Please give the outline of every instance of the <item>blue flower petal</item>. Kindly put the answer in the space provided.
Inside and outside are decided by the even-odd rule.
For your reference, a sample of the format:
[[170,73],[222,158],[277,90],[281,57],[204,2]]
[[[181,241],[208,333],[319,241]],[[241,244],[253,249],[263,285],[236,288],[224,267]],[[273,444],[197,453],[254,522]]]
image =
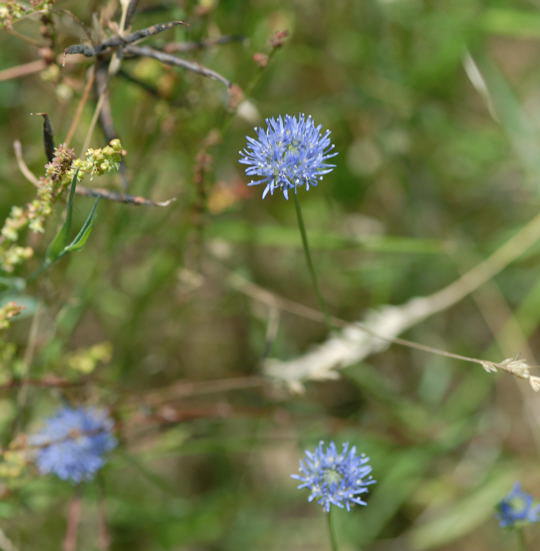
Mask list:
[[368,486],[376,482],[371,476],[372,467],[368,464],[369,458],[363,454],[358,455],[354,446],[350,448],[348,443],[343,444],[340,453],[333,441],[326,448],[322,440],[314,451],[306,451],[304,459],[300,461],[299,468],[300,474],[294,474],[290,476],[302,483],[297,488],[308,488],[312,491],[308,498],[309,502],[316,500],[328,513],[332,505],[349,510],[354,504],[367,505],[358,495],[368,492]]
[[113,422],[105,412],[92,408],[73,408],[65,407],[60,409],[46,421],[44,428],[39,432],[28,439],[31,446],[37,448],[35,460],[39,471],[43,474],[52,473],[64,480],[70,480],[74,482],[91,479],[94,475],[104,464],[104,454],[116,446],[116,440],[112,435]]
[[288,199],[288,192],[292,189],[296,193],[298,187],[305,186],[307,190],[322,180],[322,176],[332,171],[335,165],[325,162],[338,153],[333,152],[334,146],[329,139],[330,130],[321,135],[322,125],[315,126],[312,117],[301,114],[297,116],[288,115],[266,119],[266,128],[254,128],[258,138],[247,137],[247,147],[241,151],[239,162],[249,166],[244,170],[248,176],[259,176],[258,180],[251,181],[248,185],[266,184],[262,197],[273,195],[274,189],[281,189],[284,197]]
[[510,493],[501,500],[497,506],[497,516],[501,527],[512,527],[518,524],[537,522],[540,520],[540,505],[533,506],[533,497],[522,490],[519,482],[516,482],[513,487]]

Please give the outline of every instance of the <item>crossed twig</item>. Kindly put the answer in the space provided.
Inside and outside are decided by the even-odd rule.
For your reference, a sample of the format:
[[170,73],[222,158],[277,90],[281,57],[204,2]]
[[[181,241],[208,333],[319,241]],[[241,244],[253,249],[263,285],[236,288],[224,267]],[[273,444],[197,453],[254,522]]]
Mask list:
[[[95,59],[95,88],[98,98],[95,113],[85,143],[89,141],[96,120],[98,120],[107,142],[118,137],[115,127],[108,95],[108,89],[110,77],[117,74],[126,80],[140,87],[152,95],[162,97],[158,90],[121,69],[119,61],[123,58],[152,58],[166,65],[178,67],[221,82],[232,93],[236,92],[232,82],[216,71],[196,62],[187,60],[174,55],[170,51],[178,51],[178,44],[171,44],[174,48],[164,51],[144,46],[136,46],[135,43],[168,30],[179,25],[188,25],[183,21],[177,20],[158,24],[126,34],[123,32],[129,24],[135,12],[139,0],[132,0],[129,4],[120,24],[118,34],[110,37],[98,44],[74,44],[64,50],[64,56],[78,54]],[[202,43],[187,43],[186,51],[237,40],[239,37],[233,36]],[[117,194],[99,195],[109,199],[137,204],[151,204],[127,199],[130,196]],[[123,191],[128,189],[125,160],[119,164]],[[97,190],[87,190],[87,194],[96,196]],[[78,188],[79,194],[85,192]],[[165,204],[151,203],[163,206]]]
[[228,89],[233,83],[218,72],[199,63],[187,60],[171,54],[172,51],[188,51],[242,39],[237,36],[220,38],[216,40],[196,43],[186,43],[182,48],[180,44],[165,45],[164,52],[153,48],[136,46],[132,44],[165,31],[179,25],[188,25],[182,21],[173,21],[158,24],[124,35],[115,35],[94,46],[83,44],[72,45],[65,49],[64,55],[80,54],[86,57],[98,57],[110,50],[114,50],[120,57],[127,53],[130,57],[147,57],[155,59],[165,64],[183,68],[187,70],[222,82]]

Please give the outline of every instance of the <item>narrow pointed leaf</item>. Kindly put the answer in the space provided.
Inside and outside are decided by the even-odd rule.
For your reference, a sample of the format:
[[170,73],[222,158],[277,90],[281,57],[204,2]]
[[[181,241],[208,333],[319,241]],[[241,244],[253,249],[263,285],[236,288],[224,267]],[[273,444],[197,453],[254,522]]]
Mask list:
[[78,251],[83,248],[93,229],[94,224],[96,216],[96,210],[99,202],[98,198],[94,203],[91,210],[88,215],[81,228],[79,232],[70,244],[62,251],[62,255],[68,252]]
[[60,257],[63,253],[64,249],[69,243],[69,235],[72,223],[73,205],[76,186],[78,178],[78,169],[72,179],[70,186],[66,210],[66,217],[64,223],[49,246],[46,253],[46,259],[48,262],[52,262]]

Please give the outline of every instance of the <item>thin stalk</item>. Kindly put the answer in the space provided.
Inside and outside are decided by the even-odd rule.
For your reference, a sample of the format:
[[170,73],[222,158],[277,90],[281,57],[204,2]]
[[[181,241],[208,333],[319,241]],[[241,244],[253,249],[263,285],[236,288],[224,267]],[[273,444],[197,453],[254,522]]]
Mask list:
[[321,311],[323,313],[326,324],[329,328],[331,327],[330,320],[325,302],[323,298],[319,287],[317,278],[308,243],[307,234],[302,214],[301,205],[295,189],[293,194],[298,225],[302,240],[303,249],[308,267],[312,280]]
[[333,520],[332,509],[326,514],[330,542],[332,551],[339,551],[334,523]]
[[518,528],[516,531],[517,538],[518,542],[518,551],[527,551],[527,546],[524,532],[522,528]]

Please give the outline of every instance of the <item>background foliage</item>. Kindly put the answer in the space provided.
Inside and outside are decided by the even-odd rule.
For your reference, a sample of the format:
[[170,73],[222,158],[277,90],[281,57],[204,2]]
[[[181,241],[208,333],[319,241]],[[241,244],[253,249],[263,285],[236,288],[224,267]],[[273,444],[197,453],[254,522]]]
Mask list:
[[[457,0],[442,3],[418,0],[142,1],[131,26],[136,29],[179,18],[190,22],[146,41],[152,45],[242,34],[244,40],[183,54],[221,73],[244,90],[245,101],[233,112],[223,84],[146,58],[123,61],[125,69],[154,88],[160,98],[117,76],[110,82],[110,100],[116,128],[125,149],[130,192],[157,200],[178,198],[163,209],[101,201],[95,228],[83,251],[68,255],[23,289],[26,310],[3,337],[2,379],[58,377],[81,384],[67,387],[8,386],[0,391],[0,419],[4,445],[35,428],[63,399],[110,407],[122,443],[96,481],[78,488],[28,469],[1,482],[0,525],[18,549],[58,550],[77,496],[83,498],[78,549],[109,549],[152,550],[327,549],[326,528],[320,507],[307,503],[290,478],[304,449],[325,438],[352,442],[371,457],[376,480],[367,507],[337,515],[343,550],[510,549],[513,535],[499,532],[492,509],[517,479],[538,496],[538,399],[526,384],[504,375],[490,376],[475,366],[396,347],[343,370],[339,380],[307,383],[305,394],[294,395],[259,378],[264,357],[293,358],[327,337],[326,325],[274,308],[246,294],[234,276],[299,303],[318,307],[303,257],[292,203],[278,196],[261,201],[258,188],[248,188],[237,158],[246,136],[264,117],[304,111],[333,132],[338,166],[319,188],[300,194],[319,278],[331,313],[346,320],[360,319],[367,310],[435,292],[481,260],[535,215],[538,209],[540,94],[540,7],[535,0]],[[407,338],[471,356],[491,359],[536,352],[539,317],[538,246],[470,297],[412,329]],[[36,175],[44,171],[41,119],[28,113],[48,112],[58,143],[64,139],[74,116],[92,60],[72,55],[64,66],[1,82],[0,212],[6,218],[11,206],[28,202],[35,192],[20,173],[10,144],[20,139],[27,164]],[[59,1],[55,4],[56,54],[85,39],[68,10],[89,27],[114,17],[116,3]],[[37,49],[6,28],[0,36],[0,65],[3,70],[37,59]],[[63,218],[59,204],[43,238],[29,237],[36,256],[17,276],[26,278],[38,265]],[[89,97],[71,144],[80,153],[96,105]],[[253,59],[253,53],[270,53],[269,38],[282,29],[290,36],[263,69]],[[40,42],[38,17],[15,23],[14,30]],[[80,225],[91,207],[92,198],[76,197],[74,216]],[[91,185],[120,190],[118,176],[102,176]],[[101,148],[106,143],[97,127],[90,145]],[[533,526],[527,536],[533,550],[540,540]]]

